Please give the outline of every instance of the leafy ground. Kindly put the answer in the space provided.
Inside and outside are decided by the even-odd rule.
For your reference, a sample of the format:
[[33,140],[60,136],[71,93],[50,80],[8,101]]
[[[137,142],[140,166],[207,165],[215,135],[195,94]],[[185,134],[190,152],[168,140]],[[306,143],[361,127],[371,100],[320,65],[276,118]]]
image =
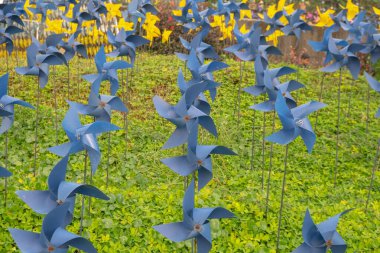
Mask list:
[[[90,210],[86,207],[84,235],[92,241],[100,252],[189,252],[190,242],[173,244],[152,229],[153,225],[181,220],[182,216],[181,204],[184,191],[184,180],[160,163],[160,159],[181,153],[181,148],[165,151],[160,149],[175,128],[155,113],[151,97],[157,94],[174,103],[179,98],[176,82],[178,68],[184,65],[173,56],[162,56],[142,54],[138,59],[137,67],[129,84],[128,145],[124,144],[125,134],[122,130],[112,134],[110,164],[110,185],[106,188],[107,141],[106,136],[101,137],[102,162],[93,179],[93,184],[103,190],[112,199],[108,202],[92,200]],[[318,138],[313,154],[308,154],[301,140],[296,141],[289,146],[288,171],[281,245],[282,252],[290,252],[302,242],[301,228],[306,208],[310,208],[313,217],[317,223],[348,208],[357,208],[342,218],[338,228],[348,245],[348,252],[376,252],[380,247],[380,181],[376,179],[368,212],[364,210],[380,128],[374,114],[379,104],[378,95],[371,91],[369,134],[366,133],[366,102],[368,85],[362,78],[353,84],[347,74],[343,75],[342,99],[341,137],[337,185],[334,185],[335,140],[337,111],[338,74],[326,76],[323,100],[329,106],[320,111],[317,130]],[[256,126],[255,130],[254,165],[251,170],[250,162],[253,111],[247,108],[255,102],[249,94],[241,93],[240,125],[235,112],[236,96],[238,88],[240,63],[226,58],[231,67],[215,76],[222,83],[216,100],[212,105],[212,115],[218,128],[219,136],[217,140],[203,132],[201,138],[205,144],[221,144],[231,148],[240,155],[235,157],[214,157],[214,180],[196,196],[198,206],[223,206],[236,213],[237,219],[213,221],[213,252],[275,252],[277,226],[283,171],[284,146],[273,145],[273,164],[268,217],[264,217],[265,201],[269,162],[270,143],[265,144],[264,165],[261,146],[263,114],[256,112],[255,117]],[[89,92],[89,84],[77,77],[82,74],[94,72],[94,64],[88,60],[75,61],[71,66],[70,91],[67,91],[67,69],[58,66],[51,74],[49,84],[42,91],[37,176],[33,177],[34,111],[18,107],[16,121],[10,133],[9,160],[8,168],[15,174],[8,180],[9,189],[7,207],[0,207],[0,252],[17,252],[7,228],[12,227],[39,232],[43,217],[34,213],[16,196],[15,191],[21,189],[46,189],[47,175],[60,158],[48,152],[46,148],[68,140],[59,125],[67,109],[66,99],[84,102]],[[295,92],[294,96],[300,104],[318,98],[322,75],[318,70],[300,69],[299,79],[307,88]],[[36,105],[36,79],[32,77],[20,77],[12,71],[10,94]],[[69,180],[83,182],[84,153],[70,157]],[[243,66],[243,87],[253,84],[253,65],[248,63]],[[77,201],[74,223],[68,229],[74,232],[79,231],[80,196]],[[54,97],[59,105],[58,113],[59,131],[56,139],[54,127]],[[266,135],[271,132],[272,113],[266,116]],[[115,113],[113,122],[123,127],[123,115]],[[16,59],[11,59],[11,66],[16,65]],[[352,95],[351,109],[347,108]],[[261,183],[264,174],[264,191]],[[281,127],[276,119],[276,129]],[[18,60],[18,66],[26,64]],[[314,114],[310,119],[314,125]],[[4,143],[5,134],[0,139]],[[4,162],[4,152],[0,161]],[[6,72],[4,63],[2,73]]]

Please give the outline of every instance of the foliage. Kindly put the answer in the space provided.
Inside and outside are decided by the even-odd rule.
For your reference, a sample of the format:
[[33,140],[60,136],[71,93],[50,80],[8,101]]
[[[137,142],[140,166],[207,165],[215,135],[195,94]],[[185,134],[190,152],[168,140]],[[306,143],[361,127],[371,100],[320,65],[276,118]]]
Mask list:
[[[86,208],[84,237],[89,238],[100,252],[188,252],[189,242],[174,244],[165,239],[150,227],[154,225],[182,219],[181,204],[184,190],[181,178],[160,163],[160,159],[174,154],[159,150],[167,139],[167,133],[173,131],[173,126],[163,121],[156,113],[151,99],[156,93],[173,104],[179,95],[176,85],[177,72],[182,63],[173,56],[142,54],[137,57],[137,69],[144,75],[129,72],[128,77],[133,80],[129,85],[129,143],[124,157],[125,143],[119,140],[125,137],[122,131],[111,134],[110,186],[105,188],[105,173],[106,159],[102,159],[97,176],[93,178],[93,184],[102,186],[101,190],[110,197],[111,201],[92,200],[91,211]],[[351,86],[349,74],[345,73],[342,88],[341,160],[337,187],[333,188],[333,173],[337,103],[336,99],[338,74],[328,75],[325,80],[323,102],[329,105],[319,113],[317,133],[319,137],[312,155],[307,155],[301,142],[290,146],[288,176],[281,245],[282,252],[289,252],[303,242],[301,232],[303,216],[307,207],[313,211],[313,219],[317,223],[341,211],[351,208],[357,208],[344,216],[337,229],[347,242],[349,252],[374,252],[380,248],[378,237],[380,225],[380,183],[377,177],[368,214],[363,212],[376,146],[376,139],[380,137],[380,128],[373,116],[379,105],[378,93],[371,91],[370,135],[365,135],[365,119],[366,97],[368,85],[362,77]],[[225,144],[240,155],[235,157],[214,157],[214,180],[200,192],[198,203],[203,206],[223,206],[235,213],[238,218],[230,220],[214,221],[213,252],[274,252],[282,175],[284,147],[274,145],[271,203],[268,218],[263,217],[265,206],[265,192],[261,188],[261,167],[258,162],[250,171],[251,125],[253,111],[247,108],[253,103],[250,94],[242,94],[241,121],[239,130],[233,118],[234,106],[238,87],[240,64],[230,59],[225,60],[232,67],[215,75],[218,82],[222,82],[212,113],[219,132],[218,141],[204,132],[200,133],[204,143]],[[9,148],[9,169],[15,174],[9,179],[8,207],[0,209],[0,249],[5,252],[16,252],[16,247],[6,228],[13,227],[28,230],[39,231],[42,218],[25,205],[15,194],[15,190],[45,189],[48,174],[58,158],[46,150],[55,144],[53,101],[56,93],[59,105],[59,119],[62,120],[67,109],[67,70],[59,65],[51,74],[49,83],[42,93],[40,139],[37,177],[32,177],[34,120],[29,109],[19,108],[18,118],[9,134],[12,143]],[[95,72],[94,66],[90,60],[75,59],[71,69],[71,87],[70,100],[86,102],[90,84],[78,76]],[[317,70],[301,68],[298,80],[308,86],[295,94],[300,104],[318,97],[322,73]],[[36,79],[32,77],[21,77],[12,72],[10,76],[10,95],[35,104]],[[70,157],[71,166],[67,181],[82,182],[83,156]],[[253,78],[252,64],[245,63],[243,67],[243,87],[250,85]],[[262,115],[256,113],[256,141],[261,138]],[[79,228],[79,205],[74,214],[73,232]],[[122,125],[123,115],[115,112],[114,124]],[[350,117],[346,116],[349,95],[353,96]],[[106,156],[107,139],[105,135],[99,142]],[[59,143],[67,141],[65,134],[60,128]],[[256,161],[261,160],[259,143],[255,149]],[[267,119],[267,135],[272,123]],[[125,80],[126,72],[118,78]],[[75,93],[78,85],[80,91],[79,96]],[[276,122],[276,129],[280,129],[280,122]],[[17,59],[11,59],[11,64],[15,64]]]

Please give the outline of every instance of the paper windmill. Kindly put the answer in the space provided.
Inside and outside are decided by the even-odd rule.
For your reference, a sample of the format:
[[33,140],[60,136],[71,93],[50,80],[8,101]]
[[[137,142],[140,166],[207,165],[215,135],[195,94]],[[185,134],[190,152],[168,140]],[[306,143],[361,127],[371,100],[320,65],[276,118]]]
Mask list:
[[67,65],[67,61],[64,55],[57,47],[62,41],[64,34],[54,34],[47,36],[45,41],[44,43],[40,43],[36,38],[32,36],[32,42],[37,48],[38,49],[38,53],[45,55],[50,55],[56,57],[57,60],[49,65],[60,65],[64,64]]
[[223,2],[223,0],[218,0],[218,6],[217,4],[218,10],[216,14],[219,15],[224,16],[225,20],[225,24],[228,25],[228,22],[229,24],[231,14],[233,14],[235,21],[239,21],[240,19],[240,10],[248,10],[249,8],[247,4],[245,3],[237,3],[233,0],[232,0],[228,2]]
[[25,18],[29,18],[29,16],[25,10],[25,7],[24,6],[26,1],[19,1],[15,3],[14,11],[17,16],[21,19],[21,16],[24,16]]
[[284,25],[280,20],[284,13],[281,9],[280,11],[276,12],[273,17],[269,17],[267,12],[264,12],[264,17],[263,22],[269,26],[269,28],[265,33],[265,34],[263,35],[268,36],[272,34],[277,30],[283,29]]
[[53,55],[44,55],[38,53],[38,47],[32,43],[27,49],[27,67],[19,67],[14,70],[19,74],[24,75],[29,75],[38,76],[40,88],[44,88],[48,81],[49,69],[49,65],[59,65],[62,61]]
[[[367,81],[371,87],[373,89],[377,92],[380,92],[380,82],[379,82],[373,77],[366,72],[364,73],[367,80]],[[380,117],[380,108],[379,108],[375,116],[376,118]]]
[[0,4],[0,23],[2,23],[6,25],[11,25],[13,22],[19,24],[20,26],[24,26],[24,24],[19,14],[15,9],[17,5],[15,4],[17,3],[2,3],[4,4]]
[[93,246],[89,240],[65,230],[65,219],[69,204],[63,204],[47,214],[43,221],[41,233],[37,233],[18,229],[9,229],[12,236],[18,247],[22,253],[46,253],[51,252],[60,253],[64,253],[68,252],[69,247],[73,247],[89,253],[97,253],[97,250]]
[[242,34],[239,30],[237,26],[235,26],[234,31],[237,40],[237,44],[224,49],[226,51],[232,53],[236,56],[241,60],[246,61],[251,61],[255,59],[259,55],[261,56],[263,61],[264,67],[266,67],[268,61],[267,56],[268,54],[277,55],[281,55],[281,51],[275,47],[270,45],[267,45],[264,38],[261,33],[261,28],[256,25],[253,25],[248,33]]
[[57,163],[51,172],[48,178],[48,190],[18,191],[16,193],[34,212],[41,214],[47,214],[62,204],[68,203],[69,207],[66,214],[66,225],[71,222],[73,215],[76,196],[78,194],[89,196],[105,200],[110,200],[107,196],[97,188],[93,186],[85,184],[80,184],[72,182],[65,182],[68,160],[68,156],[66,156]]
[[364,29],[368,23],[363,21],[364,20],[366,13],[365,11],[361,11],[356,17],[353,21],[344,20],[346,21],[341,21],[340,24],[343,30],[347,31],[349,33],[348,40],[352,40],[355,43],[359,43],[362,41],[362,37],[364,33]]
[[303,31],[312,30],[312,28],[304,21],[300,19],[300,16],[306,12],[303,10],[298,9],[290,15],[285,15],[288,21],[288,24],[284,26],[281,30],[283,31],[285,35],[294,35],[299,39],[300,39],[302,30]]
[[81,44],[80,42],[76,41],[75,40],[77,36],[80,32],[80,30],[78,30],[78,31],[71,35],[67,42],[61,41],[59,44],[59,46],[65,50],[64,54],[66,61],[70,61],[75,55],[75,53],[77,53],[83,57],[88,58],[87,51],[85,45]]
[[77,3],[73,8],[71,17],[66,17],[68,16],[62,15],[62,17],[63,19],[68,22],[77,24],[77,30],[81,29],[83,21],[87,21],[92,19],[92,17],[88,12],[84,11],[82,12],[80,11],[82,3]]
[[119,130],[120,128],[108,122],[100,121],[85,125],[81,124],[78,114],[76,110],[72,108],[70,108],[65,117],[62,123],[63,128],[69,138],[69,142],[54,147],[48,148],[51,152],[59,156],[63,157],[85,150],[87,151],[89,158],[91,162],[91,168],[94,175],[100,161],[100,157],[101,155],[96,136],[101,133],[112,131]]
[[44,23],[45,23],[47,15],[47,11],[50,10],[55,10],[56,8],[55,4],[51,2],[46,2],[42,0],[38,0],[35,2],[36,8],[30,7],[27,8],[35,15],[41,15],[41,22]]
[[111,114],[112,110],[123,112],[128,112],[128,110],[120,98],[115,96],[103,95],[99,95],[92,93],[90,93],[87,106],[79,103],[69,102],[71,107],[76,109],[78,113],[85,115],[89,115],[94,117],[96,121],[102,121],[111,122]]
[[221,207],[213,208],[194,208],[194,180],[192,180],[185,194],[183,201],[183,221],[159,225],[152,227],[157,231],[170,240],[175,242],[179,242],[195,238],[197,243],[197,252],[201,253],[205,253],[209,252],[212,246],[210,219],[233,218],[235,217],[233,213]]
[[336,230],[337,225],[340,217],[351,210],[347,210],[317,225],[313,221],[311,216],[309,210],[307,210],[305,216],[302,231],[304,242],[303,244],[293,251],[293,253],[303,253],[307,252],[320,253],[326,253],[330,248],[333,253],[345,253],[347,246],[345,242],[341,236]]
[[214,10],[208,8],[203,11],[199,12],[197,4],[197,2],[202,2],[202,0],[192,0],[187,2],[185,6],[180,10],[181,12],[181,16],[173,15],[173,18],[178,22],[182,24],[185,30],[186,31],[190,29],[195,29],[199,27],[202,27],[203,29],[211,27],[210,26],[208,18],[208,17],[216,13],[215,12]]
[[288,107],[286,103],[285,99],[279,90],[275,104],[275,109],[281,121],[283,129],[267,137],[266,136],[266,140],[284,145],[290,143],[299,136],[301,136],[306,146],[309,154],[312,150],[316,140],[316,136],[312,129],[310,121],[307,118],[308,115],[313,112],[326,106],[325,104],[319,102],[313,101],[303,105],[290,109]]
[[12,175],[13,174],[3,167],[0,167],[0,178],[3,177],[8,177]]
[[90,0],[87,5],[87,12],[90,16],[91,18],[88,20],[95,20],[96,24],[98,28],[101,26],[101,19],[100,15],[106,15],[107,13],[107,9],[103,1],[101,0]]
[[109,43],[113,45],[116,49],[107,55],[111,57],[116,57],[127,56],[129,57],[132,64],[133,65],[135,61],[136,55],[136,48],[146,44],[150,41],[138,35],[134,35],[135,31],[125,31],[123,27],[116,36],[109,30],[108,29],[107,35]]
[[62,7],[64,7],[64,11],[63,14],[66,14],[69,10],[70,4],[76,5],[78,3],[74,0],[54,0],[54,3],[57,8]]
[[372,64],[376,64],[380,59],[380,33],[376,34],[372,33],[367,33],[367,35],[366,48],[363,50],[361,52],[369,54],[371,58],[371,62]]
[[153,6],[150,0],[132,0],[128,5],[128,9],[122,13],[125,20],[126,21],[127,21],[131,20],[134,24],[135,29],[139,20],[141,25],[145,23],[146,15],[149,12],[155,15],[158,13],[157,9]]
[[0,130],[0,134],[4,133],[4,132],[8,131],[13,124],[14,120],[14,105],[20,105],[26,107],[28,107],[34,109],[34,107],[28,103],[13,97],[11,97],[7,95],[8,91],[8,82],[9,74],[6,74],[0,77],[0,117],[2,117],[2,120]]
[[348,67],[347,68],[355,80],[357,79],[360,72],[360,61],[356,54],[358,52],[366,48],[365,46],[360,44],[350,44],[340,49],[338,49],[337,45],[334,39],[330,38],[328,46],[330,54],[335,60],[332,64],[325,67],[320,70],[327,72],[334,72],[344,67]]
[[216,145],[208,146],[202,145],[198,145],[192,148],[188,148],[188,155],[173,157],[160,160],[172,170],[178,174],[182,176],[187,176],[194,172],[194,171],[198,171],[198,190],[200,190],[213,178],[211,156],[212,154],[231,155],[237,155],[233,151],[223,146],[214,146]]
[[[201,41],[205,38],[209,31],[209,29],[205,28],[207,29],[202,29],[197,35],[196,34],[191,42],[191,43],[180,37],[181,45],[182,43],[183,47],[190,51],[194,49],[196,53],[201,62],[204,62],[205,59],[217,59],[219,58],[216,52],[212,46]],[[187,61],[189,57],[187,54],[179,53],[175,53],[179,58],[179,59],[183,61]]]
[[200,84],[197,85],[193,85],[189,87],[178,103],[174,106],[172,106],[166,102],[161,98],[157,96],[153,97],[153,101],[156,109],[160,116],[166,119],[176,125],[176,129],[169,139],[165,144],[163,148],[165,149],[175,147],[180,145],[186,142],[189,135],[189,131],[194,126],[192,125],[198,123],[216,137],[217,133],[215,125],[211,117],[190,104],[192,103],[202,90],[204,85]]
[[220,84],[214,81],[212,73],[216,71],[224,69],[228,67],[227,63],[217,61],[213,61],[207,64],[202,65],[194,49],[192,49],[187,62],[187,66],[190,71],[192,75],[192,79],[189,83],[191,84],[196,83],[204,83],[204,88],[202,91],[208,90],[210,93],[212,99],[214,100],[216,95],[216,87],[220,85]]
[[15,34],[23,32],[23,30],[15,26],[9,26],[5,28],[6,29],[0,28],[0,45],[4,44],[6,45],[6,49],[9,55],[12,53],[13,49],[13,41],[11,36]]
[[98,74],[92,74],[84,75],[83,78],[92,83],[91,92],[97,94],[99,93],[101,82],[105,80],[109,80],[111,85],[111,94],[114,96],[119,88],[119,85],[117,71],[119,69],[131,68],[133,66],[125,61],[119,60],[108,62],[106,62],[106,55],[104,50],[104,46],[101,46],[99,50],[95,56],[95,63],[97,68]]

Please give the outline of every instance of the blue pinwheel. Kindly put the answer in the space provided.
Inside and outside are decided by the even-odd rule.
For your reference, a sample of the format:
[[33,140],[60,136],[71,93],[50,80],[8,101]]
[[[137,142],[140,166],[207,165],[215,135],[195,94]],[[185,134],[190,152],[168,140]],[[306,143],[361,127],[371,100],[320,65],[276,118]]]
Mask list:
[[82,25],[83,22],[86,21],[93,19],[92,18],[91,14],[86,11],[80,11],[81,9],[82,4],[80,2],[73,7],[71,18],[64,15],[61,16],[64,20],[68,22],[77,24],[77,31],[81,29]]
[[98,253],[90,241],[78,235],[72,233],[65,230],[66,223],[65,222],[66,214],[69,208],[69,204],[67,203],[56,208],[46,215],[43,221],[41,233],[37,233],[13,228],[9,229],[12,236],[18,247],[22,253],[40,253],[42,252],[47,253],[49,252],[64,253],[68,252],[69,247],[73,247],[89,253]]
[[60,45],[65,34],[52,34],[48,36],[47,35],[45,42],[41,43],[34,37],[32,35],[32,44],[34,44],[37,48],[39,53],[43,55],[46,55],[53,56],[57,59],[49,65],[60,65],[64,64],[67,65],[67,61],[66,58],[62,52],[58,49],[58,45]]
[[132,65],[123,60],[119,60],[108,62],[106,60],[106,56],[104,46],[101,46],[99,50],[95,56],[95,62],[98,73],[94,74],[88,74],[83,76],[84,79],[88,81],[92,84],[91,91],[93,93],[98,94],[100,89],[101,82],[107,80],[111,83],[111,94],[114,96],[119,88],[119,83],[118,79],[117,70],[120,69],[132,68]]
[[109,43],[113,45],[116,49],[107,55],[111,57],[116,57],[127,56],[129,57],[132,64],[133,65],[135,61],[136,55],[136,48],[146,44],[150,41],[140,36],[133,34],[136,32],[134,31],[125,31],[123,27],[116,36],[109,30],[108,29],[107,35]]
[[16,23],[20,25],[20,26],[24,26],[24,24],[19,14],[15,9],[17,5],[16,3],[7,3],[3,4],[0,4],[0,23],[6,24],[7,25],[11,25],[12,23]]
[[54,3],[57,8],[62,7],[64,7],[65,10],[64,10],[63,14],[66,14],[69,10],[70,4],[76,5],[78,3],[74,0],[53,0]]
[[261,28],[257,25],[253,25],[248,33],[243,34],[239,31],[238,26],[235,26],[234,31],[235,36],[237,40],[237,44],[223,49],[228,52],[232,53],[241,60],[246,61],[253,61],[259,55],[261,56],[265,69],[268,63],[267,54],[277,55],[281,55],[281,51],[277,48],[275,46],[267,45],[264,37],[261,33]]
[[9,55],[12,53],[13,49],[13,41],[11,36],[15,34],[23,32],[23,30],[15,26],[8,26],[4,29],[5,28],[0,28],[0,45],[5,44],[6,48],[7,51]]
[[47,214],[54,210],[58,206],[68,203],[69,205],[66,216],[66,224],[70,223],[72,219],[74,210],[75,201],[77,194],[89,196],[105,200],[110,200],[107,196],[97,188],[91,185],[74,183],[65,181],[68,161],[68,156],[64,156],[55,166],[48,177],[48,190],[19,191],[15,192],[34,212],[41,214]]
[[98,28],[101,26],[101,16],[99,15],[106,15],[107,13],[107,9],[103,1],[101,0],[90,0],[87,5],[87,13],[89,14],[90,18],[89,20],[93,20],[95,21]]
[[334,72],[344,67],[348,69],[354,79],[357,79],[360,72],[360,61],[356,54],[357,53],[362,50],[365,49],[365,45],[355,43],[349,44],[339,49],[334,39],[330,38],[328,45],[329,51],[334,60],[333,63],[321,69],[322,71],[327,72]]
[[[377,92],[380,93],[380,82],[378,81],[373,77],[366,72],[364,73],[367,80],[367,81],[371,87],[373,89]],[[379,108],[375,116],[376,118],[380,117],[380,108]]]
[[128,9],[122,12],[125,21],[131,21],[134,23],[134,27],[135,29],[140,19],[140,25],[141,25],[145,23],[146,15],[147,13],[151,13],[155,15],[158,13],[157,9],[154,7],[150,0],[132,0],[128,5]]
[[201,253],[205,253],[209,252],[212,246],[210,219],[233,218],[235,217],[233,213],[221,207],[211,208],[194,208],[194,180],[192,180],[185,194],[183,201],[183,221],[159,225],[152,227],[157,231],[170,240],[176,242],[180,242],[194,238],[197,242],[197,252]]
[[324,253],[330,250],[334,253],[345,253],[347,246],[344,240],[341,236],[336,230],[338,222],[341,216],[348,212],[352,210],[347,210],[334,216],[323,222],[317,225],[313,221],[309,211],[307,208],[302,229],[302,233],[304,241],[298,248],[293,251],[293,253],[303,253],[307,252],[320,253]]
[[[366,46],[367,47],[360,52],[365,53],[366,53],[370,55],[372,64],[376,64],[380,59],[380,33],[375,34],[374,32],[369,32],[371,33],[367,33],[367,40],[365,44]],[[367,31],[371,29],[369,27],[369,29]]]
[[87,106],[79,103],[69,102],[71,107],[76,109],[78,113],[85,115],[89,115],[94,117],[96,121],[102,121],[111,122],[111,116],[112,110],[123,112],[128,112],[128,110],[120,98],[116,96],[103,95],[93,94],[95,93],[90,93]]
[[[188,104],[188,106],[192,105],[206,114],[209,115],[211,110],[211,107],[206,97],[202,91],[195,99],[192,103],[193,104]],[[186,82],[182,70],[180,69],[178,74],[177,83],[180,90],[182,96],[185,93],[189,87],[193,85],[199,85],[199,83]]]
[[14,11],[17,16],[21,19],[21,16],[24,16],[25,18],[29,18],[29,16],[25,10],[25,7],[24,6],[26,1],[19,1],[15,3]]
[[55,4],[51,2],[47,2],[43,0],[37,0],[35,3],[35,7],[28,7],[29,10],[35,15],[41,15],[41,22],[44,23],[45,23],[47,15],[47,11],[50,10],[55,10],[56,8]]
[[285,99],[280,91],[278,91],[277,98],[275,104],[275,109],[279,117],[282,124],[282,129],[279,131],[267,137],[266,136],[266,140],[283,145],[287,144],[291,142],[299,136],[301,136],[306,146],[309,154],[312,150],[316,140],[316,136],[312,129],[311,124],[307,117],[311,113],[326,106],[325,104],[319,102],[313,101],[291,109],[289,109],[286,103]]
[[81,43],[75,40],[80,32],[80,29],[73,34],[71,35],[67,41],[68,42],[62,41],[58,44],[58,45],[65,50],[64,54],[66,61],[70,61],[75,55],[77,53],[81,56],[87,58],[88,58],[86,47]]
[[2,120],[0,130],[0,134],[4,133],[4,132],[8,131],[13,124],[14,120],[14,105],[19,105],[30,108],[34,109],[34,107],[28,103],[16,98],[8,96],[8,83],[9,75],[8,73],[0,77],[0,117],[2,117]]
[[216,89],[220,84],[214,81],[212,73],[216,71],[224,69],[228,67],[226,63],[218,61],[213,61],[207,64],[203,64],[197,56],[196,50],[192,49],[190,52],[187,63],[187,67],[190,71],[192,75],[192,80],[188,83],[191,85],[195,83],[204,83],[204,88],[202,91],[208,90],[210,93],[212,99],[214,100],[216,96]]
[[263,22],[269,26],[269,29],[263,34],[266,36],[268,36],[272,34],[277,30],[281,30],[284,26],[280,19],[283,17],[284,13],[285,12],[281,10],[281,11],[276,12],[273,17],[270,18],[267,13],[268,12],[264,12],[264,15]]
[[295,11],[290,15],[285,15],[286,19],[288,20],[288,24],[284,26],[281,30],[283,31],[285,35],[293,35],[297,37],[297,39],[300,39],[302,30],[303,31],[309,31],[313,29],[304,21],[300,19],[300,16],[305,13],[305,11],[300,9],[299,9]]
[[223,0],[218,0],[218,2],[217,9],[218,9],[216,14],[219,15],[224,16],[226,25],[229,23],[231,14],[235,15],[234,16],[235,21],[239,21],[240,19],[240,10],[248,10],[249,8],[247,4],[245,3],[238,3],[233,0],[231,0],[228,2],[223,2]]
[[61,64],[61,60],[55,56],[50,54],[38,54],[38,48],[35,44],[31,44],[27,49],[27,67],[19,67],[14,70],[19,74],[24,75],[30,75],[37,76],[39,80],[39,85],[42,89],[45,87],[48,81],[49,69],[49,65],[57,65]]
[[49,151],[59,156],[64,157],[71,154],[77,153],[84,150],[88,153],[89,158],[91,162],[91,166],[92,172],[94,175],[100,162],[101,153],[99,147],[97,140],[97,135],[101,133],[119,130],[120,128],[108,122],[101,121],[97,121],[93,123],[85,125],[81,124],[78,113],[74,108],[70,108],[65,117],[62,123],[63,128],[65,131],[69,139],[69,142],[53,147],[49,148]]
[[199,124],[215,136],[217,136],[217,133],[215,125],[211,117],[198,109],[192,105],[192,103],[202,90],[204,85],[200,84],[194,84],[188,88],[178,103],[174,106],[170,105],[161,98],[157,96],[153,97],[153,101],[156,109],[160,116],[166,119],[176,125],[176,129],[167,142],[163,146],[164,149],[175,147],[180,145],[186,142],[188,138],[190,129],[193,127],[193,124]]
[[[186,41],[186,40],[181,37],[180,38],[181,43],[183,47],[190,51],[194,49],[200,61],[203,62],[206,58],[209,59],[218,59],[219,57],[214,48],[210,45],[202,41],[206,36],[210,30],[207,28],[204,29],[202,29],[199,33],[195,35],[191,42]],[[175,53],[179,58],[179,59],[183,61],[187,61],[189,57],[189,55],[181,53]]]
[[347,40],[351,40],[355,43],[361,43],[363,34],[365,33],[365,29],[368,24],[368,22],[364,22],[365,14],[366,16],[366,11],[360,11],[353,21],[349,21],[346,19],[340,22],[341,28],[349,33]]
[[178,174],[182,176],[187,176],[194,172],[194,171],[198,171],[198,190],[201,190],[213,177],[211,157],[212,154],[231,155],[237,155],[232,151],[224,146],[208,145],[210,146],[200,145],[196,145],[198,146],[188,148],[187,155],[179,156],[164,159],[160,160],[172,170]]
[[186,32],[190,29],[195,29],[199,27],[203,27],[201,28],[203,29],[211,27],[209,22],[208,17],[216,13],[215,12],[215,11],[209,8],[206,9],[200,12],[199,12],[197,4],[198,2],[202,2],[204,0],[191,0],[193,1],[188,1],[185,6],[181,9],[181,14],[183,15],[179,16],[173,15],[173,18],[178,22],[182,24],[185,31]]

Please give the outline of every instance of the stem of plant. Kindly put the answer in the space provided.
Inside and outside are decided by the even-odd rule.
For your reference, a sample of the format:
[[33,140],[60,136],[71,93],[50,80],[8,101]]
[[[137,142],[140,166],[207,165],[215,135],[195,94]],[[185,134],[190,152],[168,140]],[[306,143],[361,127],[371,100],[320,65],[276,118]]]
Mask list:
[[287,166],[288,150],[289,144],[287,144],[285,149],[284,166],[283,180],[282,187],[281,200],[279,216],[278,223],[277,237],[276,248],[276,252],[279,252],[280,240],[280,233],[281,229],[282,215],[284,202],[285,188],[286,182]]
[[265,162],[265,144],[266,126],[266,112],[264,112],[263,119],[263,127],[262,144],[262,170],[261,187],[263,191],[264,189],[264,180]]
[[374,163],[373,165],[371,179],[366,201],[365,212],[369,211],[368,210],[368,207],[371,195],[371,194],[373,187],[375,177],[375,173],[377,169],[378,163],[379,154],[380,148],[380,140],[379,138],[377,148],[376,155],[374,159]]
[[[85,204],[84,206],[85,197],[83,194],[82,197],[81,209],[80,218],[80,228],[79,232],[81,236],[83,233],[83,226],[84,214],[84,210]],[[83,181],[85,185],[86,184],[87,172],[87,166],[88,154],[86,150],[85,154],[84,161]]]
[[[268,176],[266,194],[266,200],[265,211],[265,215],[266,219],[268,217],[269,205],[270,184],[271,174],[273,162],[273,142],[271,142],[270,147],[270,157],[268,171]],[[272,127],[272,132],[274,132],[275,126],[275,112],[273,112]]]
[[38,136],[39,116],[40,98],[41,89],[39,85],[39,78],[38,80],[37,87],[38,85],[37,92],[37,104],[36,109],[35,126],[35,132],[34,141],[35,139],[34,146],[34,167],[33,172],[34,176],[36,176],[37,162],[37,152]]
[[338,158],[339,152],[338,154],[339,146],[339,134],[340,128],[339,130],[340,122],[340,113],[341,93],[342,75],[342,69],[340,69],[339,81],[338,88],[338,112],[337,123],[336,142],[336,150],[335,159],[334,178],[334,187],[336,186],[337,182],[337,173],[339,160]]

